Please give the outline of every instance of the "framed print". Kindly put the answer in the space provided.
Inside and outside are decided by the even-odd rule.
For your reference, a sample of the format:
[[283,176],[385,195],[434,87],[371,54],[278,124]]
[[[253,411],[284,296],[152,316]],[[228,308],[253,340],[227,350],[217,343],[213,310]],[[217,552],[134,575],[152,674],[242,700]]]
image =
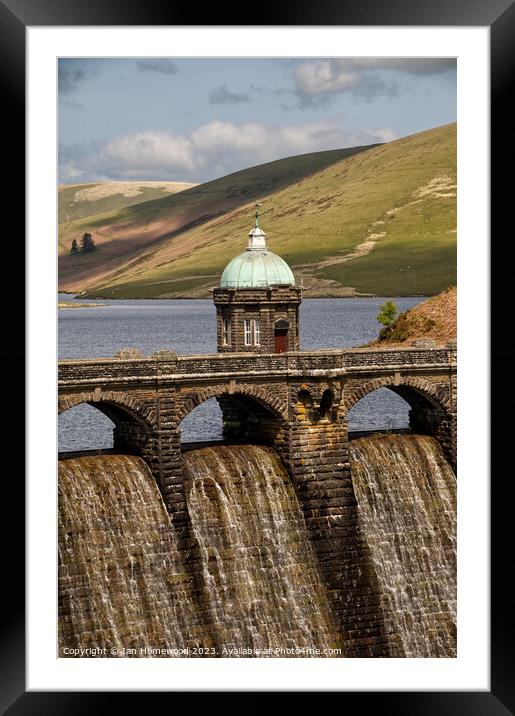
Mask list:
[[[490,484],[490,457],[503,455],[505,425],[489,433],[489,411],[501,413],[499,379],[508,356],[502,345],[491,354],[498,364],[489,395],[489,214],[509,206],[504,182],[488,202],[490,120],[494,169],[507,160],[498,137],[510,134],[501,104],[509,79],[511,7],[466,4],[396,7],[295,8],[295,16],[261,12],[259,22],[193,25],[158,2],[106,8],[11,1],[1,3],[4,96],[9,98],[12,146],[22,146],[26,100],[27,200],[28,395],[26,616],[21,613],[23,576],[9,579],[11,607],[4,628],[5,708],[10,714],[67,709],[80,698],[83,711],[94,708],[96,695],[60,692],[135,691],[338,691],[400,713],[506,713],[513,705],[508,669],[510,640],[506,594],[497,587],[507,537],[503,480]],[[492,328],[503,319],[506,281],[500,266],[493,265]],[[20,484],[7,480],[8,503],[21,524]],[[19,574],[21,538],[9,541],[9,574]],[[390,397],[386,408],[365,401],[384,390]],[[59,342],[54,312],[56,286],[59,294]],[[59,240],[59,266],[47,241]]]

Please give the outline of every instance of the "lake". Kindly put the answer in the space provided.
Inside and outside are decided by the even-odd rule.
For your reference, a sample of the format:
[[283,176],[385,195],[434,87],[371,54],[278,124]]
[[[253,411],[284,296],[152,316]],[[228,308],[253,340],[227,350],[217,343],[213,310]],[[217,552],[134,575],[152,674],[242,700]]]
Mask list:
[[[168,349],[181,354],[216,353],[216,315],[213,303],[209,300],[101,300],[98,306],[90,308],[67,308],[58,310],[58,354],[60,359],[73,358],[111,357],[122,348],[136,348],[147,356],[161,349]],[[348,348],[366,343],[376,338],[381,327],[376,318],[380,307],[388,297],[363,298],[304,299],[300,307],[300,336],[302,349]],[[112,447],[112,422],[96,409],[83,404],[66,412],[59,417],[59,451]],[[396,429],[407,427],[409,405],[387,388],[375,392],[360,401],[349,414],[350,430]],[[216,400],[212,399],[199,406],[181,422],[182,439],[186,442],[221,439],[221,413]],[[401,312],[423,301],[424,297],[392,298]],[[59,293],[57,300],[80,303],[86,300]]]

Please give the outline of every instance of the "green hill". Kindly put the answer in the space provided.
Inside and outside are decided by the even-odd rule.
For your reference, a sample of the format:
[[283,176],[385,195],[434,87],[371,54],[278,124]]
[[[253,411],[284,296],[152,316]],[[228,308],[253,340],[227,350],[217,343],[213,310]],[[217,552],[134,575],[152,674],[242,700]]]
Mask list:
[[[214,218],[287,186],[330,165],[367,148],[366,146],[301,155],[275,161],[240,171],[164,198],[142,203],[119,210],[87,217],[59,225],[59,285],[61,290],[80,291],[98,284],[107,279],[110,273],[138,260],[145,249],[154,249],[161,244],[175,238],[182,246],[182,240],[177,237],[190,226],[202,225]],[[79,239],[84,232],[92,232],[98,249],[95,253],[68,256],[72,238]]]
[[[60,287],[86,288],[89,296],[118,297],[207,296],[226,263],[246,246],[246,235],[252,223],[253,201],[259,199],[263,204],[262,225],[268,235],[270,249],[285,258],[307,290],[305,295],[343,295],[364,294],[387,295],[434,295],[456,281],[456,124],[451,124],[378,146],[343,151],[347,153],[321,153],[282,160],[231,175],[173,196],[129,208],[107,216],[92,217],[80,227],[103,241],[96,253],[67,258],[66,272],[60,272]],[[110,271],[108,248],[115,250],[131,240],[133,249]]]
[[133,181],[110,181],[85,184],[63,184],[58,187],[58,215],[59,224],[64,224],[83,218],[102,213],[116,211],[135,204],[162,198],[168,195],[183,191],[196,185],[192,183],[152,181],[145,182]]

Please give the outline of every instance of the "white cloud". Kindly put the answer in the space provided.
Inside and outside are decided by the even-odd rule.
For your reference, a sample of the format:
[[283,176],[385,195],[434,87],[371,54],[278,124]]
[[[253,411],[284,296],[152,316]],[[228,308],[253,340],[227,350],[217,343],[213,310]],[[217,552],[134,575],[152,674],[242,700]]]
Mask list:
[[371,128],[357,132],[347,131],[342,125],[341,118],[335,117],[315,122],[278,126],[270,126],[258,123],[233,124],[229,122],[213,121],[198,127],[188,134],[180,135],[168,131],[147,130],[115,137],[106,142],[60,147],[60,181],[81,181],[137,179],[181,180],[204,181],[250,166],[297,154],[395,140],[395,133],[390,128]]
[[311,62],[300,65],[295,72],[295,82],[297,90],[306,95],[313,95],[325,93],[331,93],[353,89],[359,84],[360,76],[358,72],[348,72],[340,70],[334,61],[330,60]]
[[303,62],[295,66],[293,76],[295,90],[301,101],[301,105],[327,103],[331,97],[342,92],[349,92],[367,99],[380,95],[396,95],[399,91],[398,84],[387,75],[392,71],[415,75],[441,74],[456,67],[456,60],[452,58],[335,58]]
[[196,166],[191,140],[186,137],[163,131],[146,130],[138,133],[116,137],[108,141],[102,148],[98,156],[99,163],[103,163],[112,171],[117,169],[124,170],[149,172],[164,169],[172,165],[181,170],[192,171]]

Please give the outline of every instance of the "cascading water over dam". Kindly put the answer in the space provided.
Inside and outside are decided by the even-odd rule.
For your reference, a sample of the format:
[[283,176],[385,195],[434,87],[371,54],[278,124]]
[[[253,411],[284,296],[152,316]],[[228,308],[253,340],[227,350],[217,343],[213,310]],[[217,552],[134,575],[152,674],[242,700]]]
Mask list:
[[[142,459],[128,456],[101,456],[73,458],[59,462],[59,618],[60,656],[67,656],[70,648],[108,649],[104,656],[302,656],[342,656],[338,630],[334,625],[291,481],[273,449],[253,446],[229,446],[192,450],[185,455],[186,488],[193,535],[198,546],[198,562],[192,562],[189,549],[189,566],[184,565],[185,552],[180,549],[156,483]],[[152,654],[153,649],[178,650],[183,653]],[[196,572],[201,589],[192,584],[192,571]]]
[[[139,457],[117,455],[71,458],[59,462],[59,655],[281,657],[345,656],[345,644],[330,608],[318,565],[291,479],[273,448],[247,445],[222,445],[188,450],[183,456],[185,491],[190,523],[188,534],[176,534],[151,471]],[[456,655],[456,479],[438,443],[432,437],[412,435],[380,435],[352,440],[349,444],[353,486],[357,504],[357,526],[370,552],[378,602],[369,602],[385,622],[391,656],[420,657],[452,657]],[[365,640],[371,636],[357,624],[352,635]],[[101,654],[72,651],[103,649]],[[355,606],[351,599],[346,606],[350,614]]]
[[387,435],[353,440],[349,444],[353,484],[358,506],[359,524],[369,546],[382,594],[382,606],[390,633],[396,636],[405,657],[456,657],[456,478],[438,443],[432,437],[413,435]]
[[189,631],[198,621],[192,598],[189,575],[185,571],[168,516],[156,483],[145,463],[138,457],[114,455],[76,458],[59,461],[59,654],[66,657],[70,648],[90,648],[107,649],[105,656],[126,656],[123,650],[134,647],[137,651],[133,656],[145,655],[140,648],[183,649],[191,642]]
[[328,656],[336,648],[341,647],[337,629],[332,620],[324,588],[317,571],[316,562],[290,479],[276,453],[270,448],[246,445],[209,448],[190,451],[185,456],[186,472],[191,476],[186,485],[188,505],[194,533],[200,546],[206,598],[211,610],[217,644],[236,650],[235,656]]

